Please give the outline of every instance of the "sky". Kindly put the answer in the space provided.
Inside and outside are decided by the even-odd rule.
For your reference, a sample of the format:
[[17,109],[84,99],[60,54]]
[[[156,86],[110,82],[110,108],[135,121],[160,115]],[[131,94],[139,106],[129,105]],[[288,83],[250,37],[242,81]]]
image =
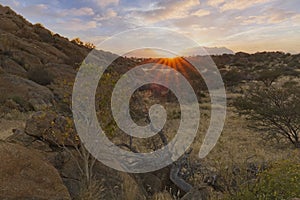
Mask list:
[[166,28],[192,39],[202,46],[215,47],[226,47],[236,52],[241,51],[252,53],[260,51],[281,51],[293,53],[300,53],[300,0],[185,0],[71,0],[21,0],[0,0],[0,4],[9,6],[28,20],[33,23],[40,23],[53,32],[60,34],[71,39],[78,37],[83,41],[96,44],[110,37],[125,31],[143,27],[157,27]]

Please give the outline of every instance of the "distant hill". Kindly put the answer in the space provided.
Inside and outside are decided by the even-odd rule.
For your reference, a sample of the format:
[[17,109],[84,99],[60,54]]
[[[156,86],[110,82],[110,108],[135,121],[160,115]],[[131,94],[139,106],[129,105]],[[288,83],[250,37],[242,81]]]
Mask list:
[[187,56],[206,55],[217,55],[230,54],[234,54],[234,51],[231,50],[225,47],[193,47],[195,48],[190,48],[183,51],[183,56]]
[[181,52],[180,51],[181,55],[174,55],[171,53],[158,49],[150,49],[148,48],[144,49],[136,50],[125,55],[125,56],[129,57],[148,58],[154,58],[183,56],[194,56],[201,55],[199,56],[210,55],[218,55],[229,54],[233,54],[235,53],[231,50],[225,47],[193,47],[195,48],[190,48],[185,50]]

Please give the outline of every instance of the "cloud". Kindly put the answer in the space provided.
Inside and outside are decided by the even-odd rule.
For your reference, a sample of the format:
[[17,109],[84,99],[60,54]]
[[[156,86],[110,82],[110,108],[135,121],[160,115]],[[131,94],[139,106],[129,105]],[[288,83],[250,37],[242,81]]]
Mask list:
[[31,5],[21,8],[22,14],[24,14],[24,15],[33,17],[37,16],[41,16],[46,15],[44,14],[48,11],[49,7],[45,4],[39,4],[35,5]]
[[226,1],[224,0],[208,0],[207,5],[214,7],[218,7],[219,5],[224,3]]
[[20,5],[20,2],[15,0],[12,0],[11,2],[13,6],[17,6],[16,7]]
[[199,0],[188,0],[184,1],[180,0],[167,0],[156,3],[153,9],[154,10],[141,11],[137,11],[130,13],[130,17],[134,17],[134,16],[138,17],[151,23],[172,19],[176,19],[183,18],[189,16],[191,8],[192,9],[193,9],[197,8],[200,4]]
[[104,8],[110,5],[115,5],[115,6],[119,4],[119,0],[93,0],[93,2],[94,2],[99,6],[102,8]]
[[210,13],[210,11],[202,9],[201,9],[197,11],[192,13],[192,15],[200,17],[209,15]]
[[91,16],[95,14],[93,9],[89,7],[76,8],[66,9],[53,9],[50,5],[42,4],[30,5],[30,4],[25,6],[16,1],[12,1],[13,5],[18,7],[18,9],[23,15],[33,17],[50,17],[59,18],[69,16],[75,17],[86,16]]
[[83,7],[81,8],[77,8],[65,9],[59,12],[63,16],[91,16],[95,14],[93,9],[88,7]]
[[62,28],[60,29],[71,31],[84,31],[97,28],[97,25],[100,25],[95,21],[88,21],[88,22],[81,20],[83,19],[76,18],[72,18],[74,19],[58,22],[58,26]]
[[15,9],[16,8],[20,6],[22,4],[18,1],[16,0],[1,0],[0,3],[3,5],[9,6]]
[[291,27],[287,24],[279,26],[263,26],[259,28],[249,30],[235,34],[223,39],[222,43],[226,46],[230,48],[236,49],[236,51],[245,51],[249,52],[266,51],[280,51],[295,52],[300,53],[300,48],[299,38],[295,31],[290,31]]
[[112,9],[108,9],[105,13],[106,14],[99,14],[95,16],[97,17],[93,18],[97,21],[108,20],[114,18],[118,16],[118,13]]
[[31,5],[24,7],[24,10],[29,11],[31,10],[32,14],[35,13],[39,13],[44,11],[48,9],[48,6],[45,4],[38,4],[36,5]]
[[[243,10],[247,8],[251,7],[255,5],[265,3],[271,1],[271,0],[239,0],[230,0],[232,1],[227,1],[219,7],[221,11],[236,10]],[[219,5],[218,3],[217,6]]]
[[246,17],[247,16],[241,16],[235,18],[238,20],[240,20],[242,25],[258,24],[278,24],[283,22],[296,16],[297,16],[297,13],[292,12],[279,9],[272,8],[267,10],[266,10],[263,15],[254,16],[250,16]]
[[[276,39],[275,35],[279,35],[283,38],[290,34],[287,40],[294,41],[285,43],[291,45],[290,50],[299,40],[300,16],[297,1],[263,0],[150,0],[82,0],[71,2],[59,0],[48,1],[50,2],[31,0],[26,1],[16,0],[0,0],[1,4],[8,5],[33,23],[41,22],[52,30],[68,37],[78,37],[83,38],[87,41],[91,41],[96,36],[102,36],[96,40],[101,40],[114,34],[133,28],[144,26],[166,27],[193,38],[198,42],[216,46],[225,45],[231,47],[235,45],[234,50],[240,46],[247,50],[246,46],[251,46],[253,41],[258,41],[269,40],[274,42]],[[263,50],[267,46],[262,46],[257,49]],[[288,46],[282,43],[288,50]],[[264,29],[269,27],[269,31]]]
[[298,14],[294,15],[291,19],[292,21],[292,25],[295,26],[299,26],[300,22],[300,14]]

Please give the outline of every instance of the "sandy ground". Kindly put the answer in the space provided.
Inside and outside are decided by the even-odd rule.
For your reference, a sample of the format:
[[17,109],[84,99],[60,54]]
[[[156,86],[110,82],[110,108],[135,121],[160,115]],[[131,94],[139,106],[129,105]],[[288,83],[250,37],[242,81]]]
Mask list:
[[0,119],[0,140],[4,140],[5,139],[11,135],[13,134],[12,129],[21,129],[23,130],[25,126],[25,121],[23,120],[14,120]]

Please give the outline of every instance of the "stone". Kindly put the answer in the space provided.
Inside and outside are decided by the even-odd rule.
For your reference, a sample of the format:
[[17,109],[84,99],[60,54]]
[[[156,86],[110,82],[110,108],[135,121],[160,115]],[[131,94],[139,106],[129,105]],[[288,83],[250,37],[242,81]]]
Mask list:
[[32,117],[27,120],[25,130],[26,134],[36,137],[42,137],[43,134],[45,130],[51,126],[51,122],[53,121],[55,117],[54,113],[53,113],[40,111],[33,114]]
[[24,131],[17,129],[13,129],[13,135],[9,136],[6,140],[7,142],[20,144],[26,147],[27,146],[31,145],[36,139],[35,137],[30,136],[25,133],[24,132]]
[[32,136],[41,138],[46,141],[51,145],[60,146],[70,146],[79,145],[79,140],[76,134],[74,126],[72,120],[61,115],[51,112],[47,112],[41,111],[33,114],[32,117],[27,120],[25,130],[26,134]]
[[0,141],[0,158],[2,161],[0,164],[0,199],[36,199],[45,200],[49,199],[54,200],[67,200],[71,199],[67,189],[64,185],[62,180],[57,170],[47,162],[43,160],[41,155],[37,152],[29,149],[17,144],[13,144],[2,141]]

